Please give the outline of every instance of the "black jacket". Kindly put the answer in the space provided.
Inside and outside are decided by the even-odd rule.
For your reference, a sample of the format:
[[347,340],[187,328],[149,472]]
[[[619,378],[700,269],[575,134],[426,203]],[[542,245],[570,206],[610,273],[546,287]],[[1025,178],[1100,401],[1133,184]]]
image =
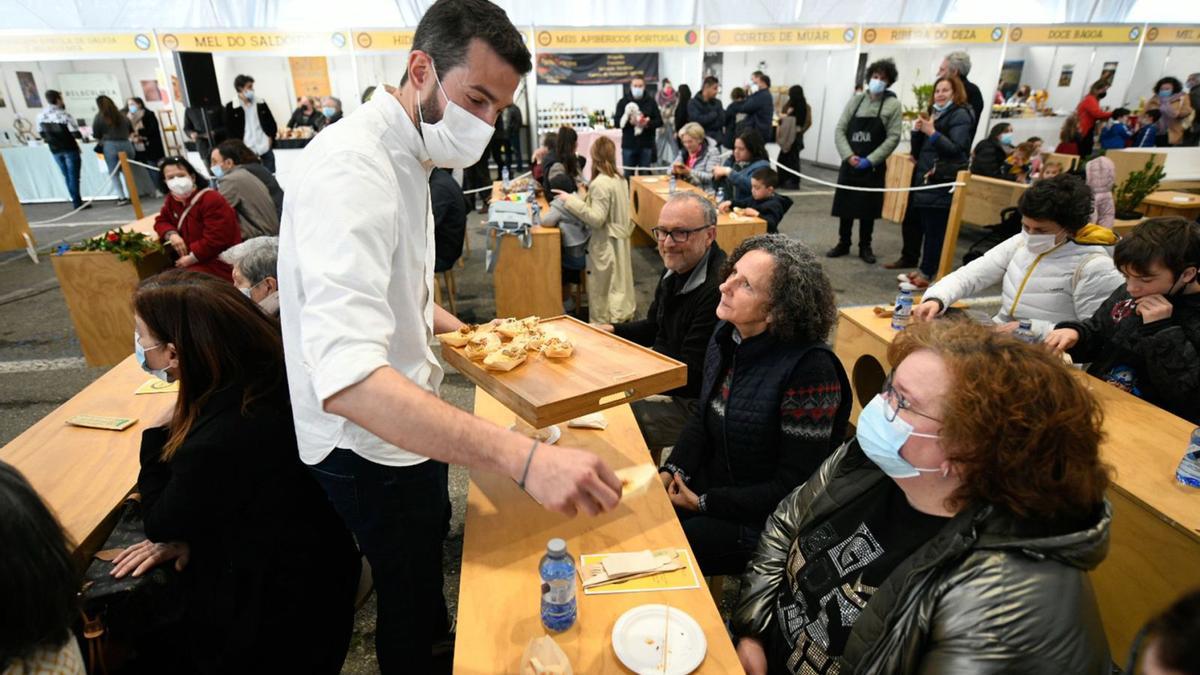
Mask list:
[[82,138],[81,132],[74,130],[66,123],[44,122],[39,125],[39,133],[48,146],[52,153],[71,152],[81,152],[77,140]]
[[[614,325],[614,332],[621,337],[683,362],[687,365],[687,384],[667,394],[693,399],[699,396],[703,374],[705,353],[717,321],[715,311],[720,299],[719,287],[721,270],[726,260],[726,254],[714,241],[710,247],[704,267],[697,266],[686,278],[679,275],[662,276],[655,290],[654,298],[645,319]],[[697,274],[703,274],[703,282],[699,281]],[[696,281],[696,287],[689,288]]]
[[282,222],[282,213],[284,197],[284,192],[272,173],[264,166],[260,163],[256,162],[252,162],[241,165],[262,182],[267,188],[275,205],[277,216]]
[[968,105],[974,113],[974,121],[971,127],[971,139],[973,140],[975,136],[979,122],[982,118],[984,107],[984,100],[981,91],[978,86],[968,80],[966,76],[960,76],[966,92]]
[[649,118],[649,122],[640,135],[635,133],[635,127],[631,120],[622,129],[622,148],[639,149],[654,148],[655,142],[656,130],[664,125],[663,124],[660,111],[653,97],[644,92],[641,99],[635,99],[630,95],[625,96],[618,101],[614,116],[614,126],[620,125],[627,103],[636,102],[641,112]]
[[1172,316],[1146,325],[1130,301],[1131,297],[1123,284],[1105,301],[1091,318],[1084,322],[1064,322],[1056,326],[1073,328],[1081,335],[1078,344],[1068,352],[1076,363],[1090,363],[1088,373],[1122,388],[1171,413],[1200,425],[1200,294],[1174,296],[1168,299],[1173,304]]
[[450,269],[462,255],[467,225],[467,211],[462,188],[454,179],[450,171],[442,168],[435,168],[430,175],[431,207],[434,218],[435,254],[435,272],[440,272]]
[[[227,103],[222,111],[223,126],[228,138],[243,140],[245,131],[245,110],[236,98],[234,102]],[[277,124],[265,101],[261,101],[256,104],[256,108],[260,125],[263,131],[270,140],[273,147],[278,129]]]
[[[970,152],[974,123],[973,114],[970,108],[953,104],[934,121],[936,134],[923,139],[914,174],[921,177],[934,172],[929,178],[924,180],[924,184],[935,184],[953,181],[957,171],[967,169],[970,161]],[[948,208],[953,200],[949,187],[935,190],[923,190],[912,193],[910,203],[918,207],[935,208]],[[925,136],[918,132],[912,136]]]
[[741,133],[744,128],[755,128],[760,134],[764,142],[770,142],[772,138],[772,124],[774,112],[774,100],[769,89],[760,89],[742,101],[731,103],[726,110],[726,115],[735,115],[741,112],[748,116],[735,131],[735,136]]
[[[704,498],[704,513],[760,529],[781,500],[811,476],[842,442],[847,429],[852,399],[849,380],[839,360],[825,344],[800,345],[783,343],[768,332],[736,343],[732,324],[720,322],[706,351],[703,385],[696,413],[688,419],[664,469],[683,473],[691,489]],[[719,436],[711,435],[709,422],[721,400],[726,373],[732,369],[732,378],[723,408],[723,423]]]
[[755,200],[748,194],[746,199],[734,200],[733,205],[744,208],[753,208],[759,212],[759,217],[766,221],[768,233],[777,233],[779,224],[794,202],[790,197],[776,193],[761,201]]
[[146,536],[153,542],[187,541],[191,558],[182,574],[185,589],[187,634],[193,642],[188,659],[202,672],[242,672],[272,665],[272,672],[306,672],[336,656],[339,665],[346,646],[338,636],[350,632],[360,563],[354,542],[318,483],[299,459],[286,382],[281,382],[275,392],[255,405],[248,416],[242,412],[243,387],[236,384],[216,393],[203,407],[185,441],[168,463],[160,459],[168,434],[164,427],[144,431],[138,485],[142,495]]
[[989,138],[981,141],[975,146],[970,167],[971,174],[1001,179],[1012,179],[1012,175],[1007,171],[1008,167],[1006,162],[1007,154],[1005,147],[999,141]]
[[687,108],[688,120],[701,125],[705,130],[706,136],[720,142],[724,136],[725,114],[721,101],[715,97],[710,101],[705,101],[701,95],[696,95],[689,102]]
[[304,126],[316,128],[323,117],[321,111],[315,108],[306,113],[302,107],[298,107],[293,112],[287,124],[288,129]]
[[[165,156],[164,145],[157,114],[152,111],[146,110],[142,118],[142,137],[144,145],[144,150],[137,152],[137,159],[142,162],[155,164]],[[205,162],[210,158],[204,158]]]
[[[184,131],[189,137],[192,132],[197,133],[201,139],[208,138],[206,134],[211,133],[213,137],[211,144],[216,145],[227,138],[224,122],[224,117],[222,109],[215,105],[207,108],[207,121],[205,117],[205,109],[200,107],[189,107],[185,109],[185,118]],[[244,135],[240,132],[236,139],[241,140]],[[210,132],[205,131],[205,121]]]

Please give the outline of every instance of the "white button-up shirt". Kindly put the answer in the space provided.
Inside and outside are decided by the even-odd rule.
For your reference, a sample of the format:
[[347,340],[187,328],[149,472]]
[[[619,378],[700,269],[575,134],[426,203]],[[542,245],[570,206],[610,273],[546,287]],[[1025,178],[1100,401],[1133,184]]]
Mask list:
[[324,412],[322,402],[387,365],[436,395],[443,372],[432,350],[434,237],[427,178],[433,167],[418,131],[399,102],[380,87],[377,95],[350,116],[323,131],[303,151],[301,166],[287,192],[281,226],[278,268],[280,283],[279,298],[288,378],[301,460],[310,465],[320,463],[335,447],[349,449],[372,462],[394,466],[415,465],[427,458],[390,444],[344,418]]
[[263,129],[259,120],[257,104],[253,102],[242,103],[245,121],[243,141],[252,151],[261,156],[271,149],[270,141]]

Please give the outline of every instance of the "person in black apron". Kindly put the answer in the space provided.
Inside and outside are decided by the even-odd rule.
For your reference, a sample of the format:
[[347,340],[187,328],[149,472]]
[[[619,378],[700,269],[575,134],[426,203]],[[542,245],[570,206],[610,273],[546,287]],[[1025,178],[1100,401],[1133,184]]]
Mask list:
[[[896,79],[896,69],[890,59],[872,63],[868,71],[870,79],[867,90],[850,101],[847,107],[852,110],[848,120],[838,128],[839,151],[845,156],[839,171],[838,183],[842,186],[881,188],[885,187],[886,159],[899,143],[900,127],[899,122],[900,106],[887,100],[896,96],[887,90]],[[837,188],[834,197],[832,215],[839,218],[839,243],[826,253],[827,257],[836,258],[848,254],[851,247],[854,219],[860,220],[859,257],[870,265],[876,262],[871,245],[874,223],[882,214],[884,193],[859,191]],[[875,106],[874,115],[859,116],[865,104],[867,112]],[[867,159],[875,152],[876,159]]]

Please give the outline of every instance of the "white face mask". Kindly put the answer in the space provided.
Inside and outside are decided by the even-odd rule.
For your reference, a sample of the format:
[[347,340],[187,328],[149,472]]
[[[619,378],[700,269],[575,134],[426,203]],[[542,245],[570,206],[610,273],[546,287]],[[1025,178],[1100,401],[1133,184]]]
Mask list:
[[446,95],[431,59],[430,66],[434,73],[438,89],[446,101],[440,121],[431,124],[424,121],[418,94],[417,106],[423,140],[427,151],[435,166],[452,169],[465,169],[475,164],[483,154],[495,133],[493,125],[487,123],[456,104]]
[[748,89],[750,94],[752,94],[756,93],[759,89],[759,85],[757,83],[753,83],[749,85]]
[[638,87],[631,87],[631,94],[634,99],[639,99],[643,96],[644,92],[644,88]]
[[1049,251],[1057,245],[1055,234],[1030,234],[1026,231],[1022,231],[1026,248],[1032,253],[1039,255]]
[[166,183],[169,190],[174,194],[181,197],[185,196],[193,191],[195,187],[193,179],[189,176],[178,176],[167,180]]

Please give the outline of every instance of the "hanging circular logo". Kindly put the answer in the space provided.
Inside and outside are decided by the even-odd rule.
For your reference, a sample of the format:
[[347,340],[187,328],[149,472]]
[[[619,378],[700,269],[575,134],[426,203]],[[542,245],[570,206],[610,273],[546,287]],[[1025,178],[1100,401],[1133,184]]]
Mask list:
[[875,30],[869,28],[864,31],[863,36],[863,40],[868,43],[873,43],[876,39],[877,35]]
[[995,27],[991,33],[991,37],[993,41],[1000,41],[1003,37],[1003,29],[1000,27]]
[[134,45],[139,49],[144,51],[149,49],[151,47],[152,43],[151,39],[145,34],[137,34],[134,39]]
[[355,39],[357,44],[360,48],[367,49],[371,47],[372,43],[372,38],[370,34],[365,32],[361,32],[357,34]]
[[855,37],[855,29],[851,28],[847,28],[843,34],[843,38],[845,42],[849,43],[854,41]]
[[715,45],[720,43],[720,32],[716,30],[709,30],[706,36],[706,45]]
[[1151,27],[1147,32],[1146,36],[1146,40],[1153,42],[1158,38],[1159,34],[1159,29],[1156,27]]
[[547,31],[540,31],[537,36],[537,41],[540,46],[546,47],[550,46],[552,42],[552,38],[551,34]]
[[685,43],[689,45],[693,45],[697,43],[698,37],[694,30],[688,30],[684,36]]
[[1138,40],[1141,34],[1141,30],[1140,27],[1132,27],[1129,33],[1129,40],[1134,41]]
[[1010,37],[1012,41],[1016,42],[1020,41],[1023,36],[1023,28],[1017,27],[1012,29],[1010,33]]
[[347,42],[345,34],[340,32],[336,32],[331,35],[331,42],[336,48],[340,49],[345,47]]
[[179,44],[178,38],[173,34],[168,33],[163,35],[161,38],[161,42],[163,46],[169,49],[176,49]]

